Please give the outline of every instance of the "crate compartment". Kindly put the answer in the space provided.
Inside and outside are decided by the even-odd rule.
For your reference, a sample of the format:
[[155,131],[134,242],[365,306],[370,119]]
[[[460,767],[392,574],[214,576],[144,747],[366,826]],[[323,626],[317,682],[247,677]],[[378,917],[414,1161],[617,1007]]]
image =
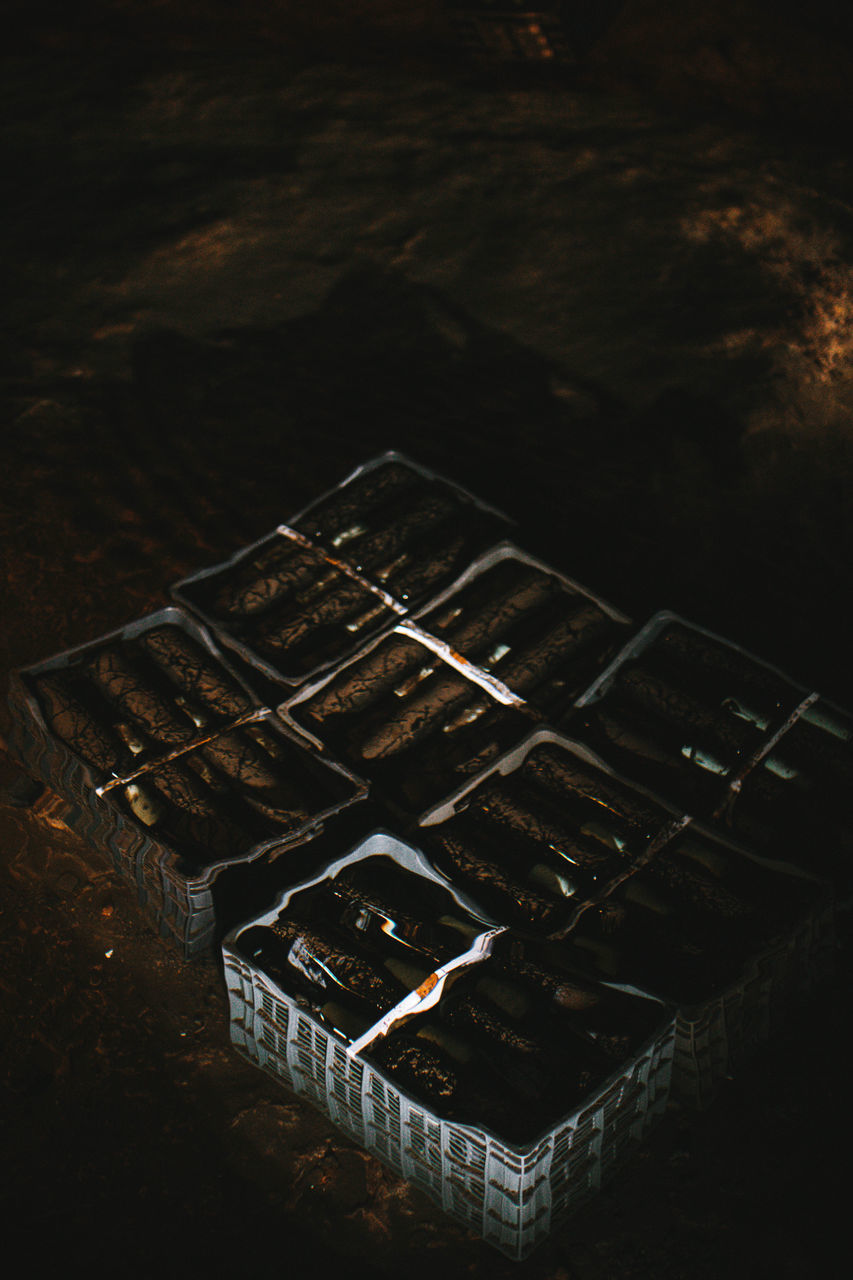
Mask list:
[[522,697],[539,717],[556,724],[624,642],[630,621],[612,606],[551,567],[507,542],[481,556],[448,591],[415,617],[419,625]]
[[426,853],[444,872],[477,897],[499,920],[521,931],[542,936],[558,936],[568,930],[581,904],[605,892],[610,884],[630,873],[675,826],[686,821],[660,802],[617,777],[581,745],[551,730],[536,730],[463,789],[421,819],[421,840]]
[[354,470],[339,486],[322,496],[292,519],[293,527],[307,535],[372,582],[376,582],[411,610],[453,581],[472,560],[505,535],[510,523],[505,516],[466,490],[396,452],[389,451]]
[[[375,832],[314,875],[286,888],[271,909],[230,934],[235,949],[256,969],[261,980],[261,1008],[270,1014],[268,994],[271,989],[312,1013],[313,1023],[304,1025],[306,1036],[314,1024],[325,1025],[325,1034],[336,1033],[339,1041],[355,1042],[433,974],[486,941],[492,923],[475,904],[432,867],[417,850],[386,832]],[[309,1043],[302,1046],[311,1061],[316,1060]]]
[[62,751],[73,756],[97,785],[126,774],[252,715],[260,709],[260,700],[224,659],[207,632],[177,608],[156,612],[102,638],[15,674],[10,696],[17,724],[16,741],[26,752],[28,768],[59,781],[58,766],[62,765],[72,786],[80,782],[70,760],[61,760]]
[[395,621],[404,610],[388,594],[339,563],[325,551],[285,526],[239,552],[223,564],[187,577],[173,588],[174,597],[201,617],[241,659],[281,684],[295,686],[340,658]]
[[268,713],[265,717],[231,729],[167,761],[159,762],[145,771],[107,785],[100,791],[120,813],[144,827],[158,843],[173,850],[175,869],[182,874],[195,874],[209,866],[245,858],[249,850],[273,840],[281,841],[313,825],[320,818],[335,811],[354,794],[358,787],[344,772],[319,759]]
[[666,611],[656,614],[577,701],[569,732],[586,742],[612,766],[699,818],[709,819],[728,796],[731,786],[744,776],[798,709],[807,693],[780,672],[715,635]]
[[172,590],[177,599],[199,614],[241,657],[280,683],[296,687],[343,659],[455,578],[470,561],[506,531],[507,520],[465,491],[393,452],[358,467],[348,478],[268,536],[236,554],[225,563],[186,578]]
[[[275,791],[276,802],[294,803],[292,809],[271,807],[269,793],[263,794],[251,827],[246,820],[245,784],[232,777],[223,791],[208,793],[216,802],[203,812],[182,811],[174,804],[165,805],[151,825],[142,824],[128,800],[128,787],[119,783],[99,798],[108,816],[108,847],[119,870],[136,885],[140,901],[154,917],[162,936],[174,939],[188,956],[208,948],[215,928],[214,883],[225,868],[282,855],[322,829],[326,820],[361,799],[365,790],[346,770],[317,756],[271,718],[263,721],[263,731],[275,741],[278,767],[287,770],[289,784],[286,797]],[[158,776],[156,767],[130,786],[150,785],[149,778]],[[184,770],[191,769],[195,751],[180,759]]]
[[299,731],[328,747],[362,777],[367,778],[386,804],[409,816],[420,814],[481,770],[529,730],[530,718],[518,697],[409,622],[403,622],[319,682],[304,688],[278,710]]

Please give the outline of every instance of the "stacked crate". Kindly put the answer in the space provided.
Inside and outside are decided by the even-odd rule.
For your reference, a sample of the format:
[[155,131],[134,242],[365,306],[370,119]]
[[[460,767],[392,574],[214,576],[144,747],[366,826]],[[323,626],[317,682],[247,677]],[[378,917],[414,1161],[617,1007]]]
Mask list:
[[[423,997],[408,997],[354,1041],[305,998],[304,965],[281,973],[253,958],[257,935],[296,909],[307,891],[334,882],[345,868],[389,858],[415,876],[445,885],[454,902],[483,930],[464,964],[452,961],[436,970],[440,983],[490,976],[496,946],[508,938],[506,929],[489,927],[480,910],[433,867],[418,850],[386,832],[374,832],[321,875],[287,890],[272,909],[230,933],[222,946],[234,1044],[249,1059],[321,1108],[338,1126],[408,1180],[421,1187],[453,1217],[513,1258],[524,1258],[567,1213],[593,1194],[637,1146],[666,1107],[675,1035],[672,1010],[661,1001],[644,996],[625,997],[639,1026],[625,1052],[609,1061],[579,1099],[572,1097],[533,1133],[508,1139],[473,1114],[448,1114],[432,1099],[426,1100],[410,1085],[407,1089],[377,1057],[377,1048],[404,1026],[407,1030],[428,1015],[440,1022],[448,994],[431,986]],[[608,988],[584,984],[584,991],[614,995]]]
[[294,737],[223,657],[208,633],[183,611],[169,607],[88,644],[15,674],[10,692],[14,728],[9,746],[22,764],[66,802],[66,825],[105,851],[163,937],[174,939],[187,959],[210,951],[216,925],[213,895],[216,880],[224,868],[282,852],[364,797],[365,784]]

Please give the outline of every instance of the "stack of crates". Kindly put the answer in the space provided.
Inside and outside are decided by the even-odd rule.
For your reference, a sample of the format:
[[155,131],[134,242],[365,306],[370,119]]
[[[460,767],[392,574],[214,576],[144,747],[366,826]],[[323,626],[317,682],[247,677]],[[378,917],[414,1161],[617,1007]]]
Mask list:
[[[238,865],[278,895],[227,935],[222,946],[233,1046],[287,1087],[310,1100],[353,1139],[431,1195],[450,1215],[513,1258],[523,1258],[571,1211],[597,1190],[662,1117],[671,1094],[702,1108],[832,961],[837,904],[850,894],[853,722],[845,712],[724,639],[665,612],[638,627],[617,608],[508,539],[510,521],[471,493],[391,451],[365,464],[265,538],[176,584],[173,606],[14,675],[10,696],[14,728],[10,746],[25,768],[60,797],[67,824],[106,851],[157,928],[186,957],[209,954],[221,926],[224,874]],[[390,1077],[363,1042],[349,1038],[242,946],[248,928],[267,927],[295,894],[378,852],[445,888],[499,946],[542,946],[592,982],[657,1010],[654,1030],[527,1141],[511,1141],[495,1127],[448,1115]],[[788,906],[778,917],[755,908],[731,955],[706,940],[710,978],[689,990],[606,942],[589,947],[589,929],[629,918],[638,903],[657,911],[647,878],[697,868],[685,841],[698,841],[711,876],[770,886]],[[209,679],[238,698],[228,715],[198,704],[198,690],[167,671],[143,679],[141,720],[122,683],[92,684],[92,668],[106,652],[135,667],[139,645],[160,628],[172,628],[200,653]],[[546,751],[585,778],[586,792],[538,798],[530,831],[519,829],[527,770]],[[478,846],[450,865],[441,838],[470,830],[483,795],[488,793],[492,862]],[[525,871],[521,846],[533,847],[537,805],[543,806],[542,830],[567,830],[566,848],[548,837]],[[288,821],[276,796],[293,771],[307,798]],[[393,1034],[434,988],[414,988],[380,1034]],[[159,737],[152,700],[185,726],[177,738]],[[571,850],[573,824],[599,871],[589,876]],[[559,39],[544,21],[539,33],[560,57]],[[709,920],[698,898],[684,918]],[[483,21],[488,6],[467,5]]]

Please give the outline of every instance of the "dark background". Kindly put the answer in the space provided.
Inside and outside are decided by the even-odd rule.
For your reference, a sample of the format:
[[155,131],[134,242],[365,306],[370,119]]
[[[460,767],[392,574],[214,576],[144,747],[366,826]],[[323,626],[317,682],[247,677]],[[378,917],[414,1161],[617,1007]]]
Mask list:
[[[578,17],[580,62],[567,67],[483,63],[456,42],[443,4],[124,3],[6,5],[2,339],[2,664],[4,672],[80,643],[165,602],[170,584],[266,532],[369,456],[392,446],[456,479],[519,519],[519,541],[640,620],[665,605],[735,639],[846,706],[853,704],[846,625],[851,546],[853,280],[850,58],[853,24],[844,5],[624,3],[603,29]],[[41,803],[27,809],[11,762],[2,768],[0,1039],[4,1205],[35,1262],[144,1276],[331,1265],[386,1274],[522,1274],[550,1280],[836,1274],[849,1179],[835,1161],[849,1135],[847,946],[834,978],[701,1117],[673,1109],[637,1161],[527,1263],[515,1266],[467,1235],[232,1052],[215,962],[184,963],[146,928],[128,888]]]

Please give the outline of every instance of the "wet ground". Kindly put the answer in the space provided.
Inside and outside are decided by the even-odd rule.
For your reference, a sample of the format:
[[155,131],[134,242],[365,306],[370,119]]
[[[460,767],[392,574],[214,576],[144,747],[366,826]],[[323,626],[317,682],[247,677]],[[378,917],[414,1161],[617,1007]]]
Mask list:
[[[521,542],[638,618],[666,605],[740,641],[845,705],[853,705],[844,606],[853,546],[850,320],[853,307],[853,176],[849,156],[822,131],[782,132],[769,121],[673,110],[659,101],[561,80],[481,73],[429,59],[301,58],[284,51],[165,53],[149,45],[83,54],[59,43],[53,52],[21,48],[4,70],[7,165],[15,186],[3,216],[7,274],[0,373],[3,408],[2,552],[5,574],[0,670],[8,671],[94,637],[165,602],[171,583],[261,535],[372,453],[393,446],[450,475],[519,518]],[[63,827],[46,799],[27,809],[13,768],[2,767],[0,882],[3,1203],[33,1257],[53,1266],[84,1259],[94,1274],[258,1273],[315,1263],[380,1274],[527,1275],[540,1280],[836,1274],[847,1200],[834,1164],[852,1132],[845,1050],[849,1037],[848,960],[706,1114],[671,1111],[640,1157],[526,1264],[512,1264],[468,1235],[228,1048],[226,1007],[215,959],[184,963],[148,929],[126,884]]]

